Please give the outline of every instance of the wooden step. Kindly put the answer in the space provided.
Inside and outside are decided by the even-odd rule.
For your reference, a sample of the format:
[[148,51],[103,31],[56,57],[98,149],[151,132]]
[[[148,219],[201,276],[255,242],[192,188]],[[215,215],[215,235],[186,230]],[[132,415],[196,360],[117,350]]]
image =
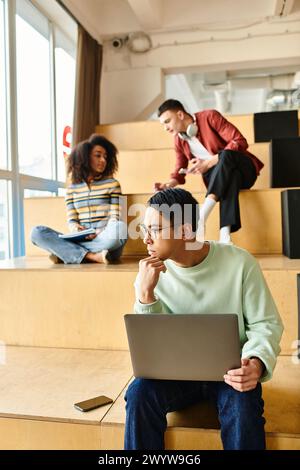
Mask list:
[[[221,450],[223,449],[219,431],[213,429],[191,428],[168,428],[165,434],[165,450]],[[114,423],[102,423],[101,430],[101,441],[104,449],[109,450],[119,450],[123,449],[124,435],[124,424]],[[300,450],[300,438],[299,434],[271,433],[269,431],[266,435],[267,450]]]
[[[175,164],[175,153],[173,148],[169,149],[143,150],[133,150],[121,151],[118,158],[119,164],[119,170],[115,177],[120,181],[123,192],[129,194],[152,193],[155,182],[167,182],[170,178],[170,173],[174,170]],[[249,151],[256,155],[265,165],[253,188],[254,189],[266,189],[270,187],[269,147],[269,143],[252,144],[249,148]],[[186,179],[185,189],[192,192],[206,191],[204,183],[201,176],[189,175]]]
[[[240,198],[242,229],[233,235],[233,240],[235,244],[255,254],[280,254],[282,250],[281,215],[281,189],[267,189],[265,190],[249,190],[241,191]],[[30,242],[30,233],[33,226],[40,225],[45,225],[62,232],[67,232],[65,205],[63,198],[33,198],[24,200],[25,222],[25,244],[27,256],[41,256],[47,254],[42,250],[36,247]],[[140,209],[143,213],[151,194],[132,194],[123,197],[127,202],[127,211],[132,210],[132,215],[128,216],[128,223],[133,222],[135,218],[140,216]],[[212,240],[219,240],[219,209],[217,204],[208,220],[206,231],[206,238]],[[123,253],[129,255],[146,254],[146,248],[141,238],[135,239],[130,238],[127,243]],[[199,202],[203,204],[205,193],[195,192],[194,195]]]
[[16,268],[4,269],[5,263],[1,263],[0,274],[0,296],[1,340],[8,344],[18,345],[71,348],[127,349],[128,345],[124,326],[123,315],[132,311],[134,300],[134,293],[133,284],[136,277],[138,266],[137,261],[132,262],[128,260],[116,269],[113,265],[106,266],[97,264],[69,265],[53,265],[47,258],[43,257],[39,261],[37,257],[32,260],[17,261]]
[[[298,392],[300,384],[300,364],[293,364],[290,357],[281,356],[278,360],[273,379],[263,385],[263,395],[265,403],[266,430],[267,436],[267,448],[280,450],[287,449],[300,449],[300,401]],[[167,449],[188,450],[218,450],[222,448],[220,433],[216,425],[216,412],[209,404],[203,405],[199,404],[179,412],[169,413],[168,418],[168,427],[165,437],[165,444]],[[101,442],[105,449],[123,449],[125,414],[124,399],[125,389],[116,402],[110,409],[102,421],[101,432]],[[207,428],[210,419],[213,428]]]
[[135,122],[102,125],[96,127],[95,132],[103,135],[114,143],[119,150],[139,150],[160,149],[164,149],[173,147],[173,137],[168,132],[164,131],[163,126],[157,121],[141,121]]
[[[0,262],[0,298],[1,340],[8,344],[18,345],[71,348],[91,348],[128,350],[128,345],[124,325],[123,315],[132,312],[134,301],[134,290],[133,286],[138,270],[138,258],[124,257],[120,264],[107,266],[94,264],[70,265],[54,265],[45,257],[32,257]],[[265,277],[277,305],[285,326],[281,345],[283,354],[293,354],[298,333],[297,282],[297,275],[300,271],[300,260],[291,260],[282,256],[269,256],[257,257]]]
[[[123,443],[125,416],[124,394],[132,378],[129,353],[118,351],[6,347],[6,362],[1,365],[0,410],[1,449],[95,449],[123,449]],[[290,357],[280,357],[272,380],[263,385],[263,392],[265,403],[267,442],[269,449],[300,449],[300,403],[298,390],[300,385],[300,364],[293,364]],[[166,448],[171,449],[222,449],[219,430],[216,425],[216,410],[201,404],[168,415],[168,429],[166,433]],[[112,398],[114,403],[86,413],[81,413],[72,406],[75,402],[103,394]],[[203,420],[203,411],[206,416]]]
[[[249,190],[241,191],[240,196],[240,209],[241,213],[242,229],[232,235],[232,239],[235,244],[245,249],[254,254],[280,254],[282,250],[281,211],[281,204],[280,189],[270,189],[268,190]],[[206,227],[206,239],[211,240],[219,240],[219,207],[216,205],[209,217]],[[132,255],[137,254],[146,254],[146,248],[141,238],[135,240],[129,239],[125,247],[124,253]],[[145,206],[150,196],[145,194],[143,195],[131,195],[128,199],[128,207],[134,204]],[[205,197],[205,193],[192,193],[201,205]],[[139,213],[134,211],[134,215],[127,218],[130,224]]]
[[70,423],[57,421],[41,421],[30,418],[0,418],[0,430],[2,438],[0,445],[0,450],[99,450],[101,445],[101,439],[100,424],[91,425]]
[[254,137],[254,118],[253,114],[245,114],[241,115],[225,115],[225,118],[235,126],[241,133],[246,139],[249,145],[253,144],[255,142]]
[[48,253],[34,246],[30,239],[30,234],[33,227],[37,225],[45,225],[65,234],[68,230],[66,217],[67,217],[64,197],[50,197],[42,198],[36,197],[38,198],[28,198],[24,199],[24,220],[25,242],[25,250],[27,256],[48,256]]
[[[142,121],[122,123],[101,125],[96,126],[95,132],[99,133],[105,136],[115,144],[119,150],[138,150],[161,149],[173,147],[173,136],[166,132],[158,119],[155,121]],[[225,116],[227,120],[236,126],[245,137],[249,145],[255,142],[254,141],[253,114],[247,115],[237,115]]]
[[101,446],[100,422],[112,405],[108,405],[86,413],[82,413],[74,408],[73,403],[101,395],[106,395],[116,400],[130,379],[131,375],[131,366],[128,352],[109,351],[26,348],[6,347],[6,363],[1,366],[0,409],[0,422],[1,438],[0,449],[90,449],[99,450]]
[[[165,149],[173,147],[174,138],[164,130],[158,119],[154,121],[142,121],[122,123],[101,125],[96,126],[95,131],[96,132],[104,135],[115,144],[120,151],[127,150],[142,150]],[[247,141],[249,146],[255,143],[254,134],[254,118],[253,114],[247,114],[243,115],[224,115],[226,119],[238,128]],[[300,110],[298,113],[299,128],[300,130]]]

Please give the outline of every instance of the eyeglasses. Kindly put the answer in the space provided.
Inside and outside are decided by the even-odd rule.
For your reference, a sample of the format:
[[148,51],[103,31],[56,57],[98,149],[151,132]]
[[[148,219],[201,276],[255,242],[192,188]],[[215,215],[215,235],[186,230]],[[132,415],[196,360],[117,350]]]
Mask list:
[[174,228],[172,225],[164,227],[151,228],[147,228],[144,224],[139,224],[139,227],[141,232],[143,236],[143,238],[147,237],[147,236],[153,240],[158,239],[159,235],[160,232],[168,228]]

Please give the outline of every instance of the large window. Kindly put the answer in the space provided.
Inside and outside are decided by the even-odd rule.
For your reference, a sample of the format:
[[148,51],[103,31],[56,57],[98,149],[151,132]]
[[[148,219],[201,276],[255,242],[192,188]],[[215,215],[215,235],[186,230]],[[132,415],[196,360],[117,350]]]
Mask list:
[[65,168],[64,158],[70,151],[70,141],[72,128],[75,84],[77,25],[54,0],[0,0],[0,260],[9,256],[21,256],[25,254],[24,228],[24,215],[23,199],[29,197],[50,197],[64,194]]
[[75,82],[76,51],[73,43],[56,27],[55,34],[55,58],[56,88],[56,124],[57,134],[56,138],[57,146],[57,155],[58,177],[59,181],[65,181],[65,161],[70,152],[74,104]]
[[11,203],[11,186],[10,181],[0,180],[0,260],[7,259],[10,255],[10,235],[11,219],[10,215]]
[[17,103],[19,168],[21,173],[33,176],[41,176],[50,179],[54,176],[53,174],[51,144],[51,106],[50,41],[48,22],[40,13],[25,0],[19,0],[17,4],[16,27],[17,75]]
[[7,138],[6,115],[6,88],[5,65],[4,30],[4,5],[3,0],[0,0],[0,169],[7,169],[8,166],[7,161]]

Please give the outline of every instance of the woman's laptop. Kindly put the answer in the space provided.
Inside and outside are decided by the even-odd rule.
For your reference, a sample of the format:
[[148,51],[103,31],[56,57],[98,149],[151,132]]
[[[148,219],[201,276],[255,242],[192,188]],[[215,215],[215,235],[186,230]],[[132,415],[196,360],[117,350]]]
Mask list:
[[228,370],[240,367],[240,343],[238,327],[238,317],[234,314],[129,314],[124,316],[134,376],[144,378],[154,379],[177,380],[223,381],[223,376]]

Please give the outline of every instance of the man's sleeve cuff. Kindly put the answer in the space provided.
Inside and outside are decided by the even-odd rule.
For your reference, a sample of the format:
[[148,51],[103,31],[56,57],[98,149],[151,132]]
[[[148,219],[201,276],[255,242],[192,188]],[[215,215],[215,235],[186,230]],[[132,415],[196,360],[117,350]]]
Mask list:
[[144,304],[142,303],[138,300],[136,300],[134,308],[135,313],[147,314],[148,313],[162,313],[162,305],[159,299],[154,302],[149,304]]
[[242,356],[243,359],[248,359],[257,358],[261,361],[265,368],[259,380],[261,382],[265,382],[271,379],[272,377],[273,370],[270,368],[266,361],[262,358],[260,354],[250,353],[248,352],[247,354],[243,355]]

